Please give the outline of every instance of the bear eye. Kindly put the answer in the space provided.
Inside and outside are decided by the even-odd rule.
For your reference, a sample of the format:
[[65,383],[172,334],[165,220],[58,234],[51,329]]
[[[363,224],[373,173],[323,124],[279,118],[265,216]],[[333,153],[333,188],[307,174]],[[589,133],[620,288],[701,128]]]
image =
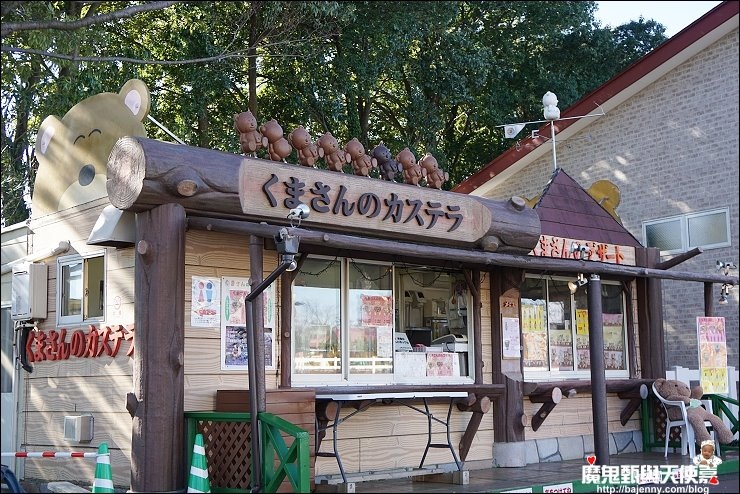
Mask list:
[[80,135],[75,139],[73,144],[76,144],[80,139],[84,139],[85,137],[84,135]]

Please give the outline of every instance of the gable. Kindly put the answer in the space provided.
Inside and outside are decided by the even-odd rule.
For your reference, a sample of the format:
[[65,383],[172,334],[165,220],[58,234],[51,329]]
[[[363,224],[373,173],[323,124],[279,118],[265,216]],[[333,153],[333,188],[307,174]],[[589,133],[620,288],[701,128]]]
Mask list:
[[617,245],[636,247],[642,247],[639,241],[585,190],[562,169],[558,167],[534,208],[540,218],[541,228],[541,235],[548,235],[565,238],[585,240]]

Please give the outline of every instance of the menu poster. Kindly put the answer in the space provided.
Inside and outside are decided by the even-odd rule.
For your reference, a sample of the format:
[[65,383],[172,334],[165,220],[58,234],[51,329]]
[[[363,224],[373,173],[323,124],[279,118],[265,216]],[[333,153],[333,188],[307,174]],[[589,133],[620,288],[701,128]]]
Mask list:
[[[221,370],[237,370],[244,371],[248,370],[248,355],[245,299],[251,290],[249,279],[241,277],[221,277],[221,284]],[[265,367],[275,369],[275,344],[272,329],[264,328],[265,358]]]
[[700,384],[706,394],[720,393],[725,394],[729,392],[727,376],[727,349],[724,317],[697,317],[697,326],[700,375]]
[[375,295],[369,295],[361,294],[361,305],[362,309],[361,318],[361,326],[392,326],[393,322],[393,302],[391,294],[387,296]]
[[220,282],[213,278],[193,276],[191,280],[191,309],[190,313],[191,319],[191,326],[196,327],[219,327],[220,299]]
[[521,347],[520,338],[519,318],[503,317],[502,320],[503,334],[502,357],[505,358],[513,358],[517,359],[521,357],[520,345]]

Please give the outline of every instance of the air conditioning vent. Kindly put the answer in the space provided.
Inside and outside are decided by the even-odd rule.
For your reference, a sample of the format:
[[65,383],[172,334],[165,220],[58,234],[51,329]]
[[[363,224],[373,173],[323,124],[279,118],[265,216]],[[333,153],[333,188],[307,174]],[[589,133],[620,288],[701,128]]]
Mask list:
[[64,439],[67,440],[81,442],[88,442],[92,441],[93,437],[94,420],[92,415],[83,415],[79,416],[64,416]]

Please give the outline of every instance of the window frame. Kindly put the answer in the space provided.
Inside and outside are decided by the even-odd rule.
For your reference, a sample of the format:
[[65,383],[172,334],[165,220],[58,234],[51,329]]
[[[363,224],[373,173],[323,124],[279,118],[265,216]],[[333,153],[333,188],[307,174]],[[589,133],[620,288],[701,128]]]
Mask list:
[[[647,247],[653,247],[648,244],[648,237],[647,230],[650,226],[665,223],[679,221],[681,247],[677,249],[660,250],[660,256],[679,254],[694,248],[699,247],[706,249],[714,249],[731,247],[731,239],[730,234],[731,230],[729,208],[725,207],[705,211],[686,213],[642,222],[642,232],[643,238]],[[690,243],[689,220],[718,214],[723,214],[725,226],[725,241],[711,244]]]
[[[538,382],[555,381],[566,379],[586,379],[591,377],[591,368],[577,370],[577,352],[574,347],[573,354],[573,370],[528,370],[522,360],[522,369],[525,380]],[[605,369],[605,375],[607,379],[629,378],[630,366],[630,353],[628,332],[629,328],[627,315],[628,305],[625,291],[621,290],[623,320],[622,324],[623,332],[623,341],[625,369],[621,370]],[[547,307],[550,300],[550,281],[572,281],[573,277],[557,276],[545,276],[534,274],[526,274],[526,279],[541,279],[546,285],[545,293],[547,298],[545,307]],[[577,341],[576,314],[578,307],[575,294],[571,294],[571,331],[573,345]],[[551,368],[550,343],[550,324],[546,319],[546,336],[548,361],[548,368]],[[606,280],[601,279],[601,283],[610,285],[621,286],[620,281]],[[525,305],[521,300],[523,298],[520,293],[520,309]],[[522,345],[524,336],[522,331]],[[525,359],[523,353],[521,359]]]
[[[89,322],[102,322],[106,320],[107,304],[107,261],[106,249],[84,253],[57,257],[57,272],[56,305],[57,316],[56,325],[61,326],[79,324],[83,324]],[[64,286],[63,271],[64,267],[77,263],[82,263],[82,301],[80,315],[63,315]],[[88,283],[87,276],[87,265],[90,259],[102,258],[103,262],[102,271],[102,315],[91,317],[84,317],[87,311],[88,298],[84,292],[85,288]]]
[[[473,342],[472,316],[467,323],[468,343],[467,360],[467,376],[427,376],[411,377],[397,374],[395,334],[402,330],[397,327],[399,310],[403,310],[404,296],[399,280],[401,273],[398,268],[417,268],[424,269],[424,266],[373,260],[355,259],[348,257],[316,256],[312,255],[310,259],[331,262],[335,260],[339,263],[340,295],[339,305],[340,309],[340,327],[341,365],[340,372],[335,374],[296,372],[296,346],[298,339],[295,334],[291,339],[291,386],[302,386],[331,385],[337,386],[413,384],[418,385],[467,384],[475,382],[472,373],[475,354]],[[391,333],[393,343],[392,352],[393,371],[388,373],[371,374],[353,373],[349,367],[350,349],[350,275],[353,269],[352,263],[363,265],[369,264],[388,267],[390,271],[393,315]],[[469,292],[465,301],[468,307],[472,307],[472,296]],[[443,268],[433,268],[434,270],[451,272],[456,271]],[[292,304],[296,302],[295,296],[291,296]],[[291,320],[296,320],[295,312]],[[293,293],[296,287],[292,287]]]

